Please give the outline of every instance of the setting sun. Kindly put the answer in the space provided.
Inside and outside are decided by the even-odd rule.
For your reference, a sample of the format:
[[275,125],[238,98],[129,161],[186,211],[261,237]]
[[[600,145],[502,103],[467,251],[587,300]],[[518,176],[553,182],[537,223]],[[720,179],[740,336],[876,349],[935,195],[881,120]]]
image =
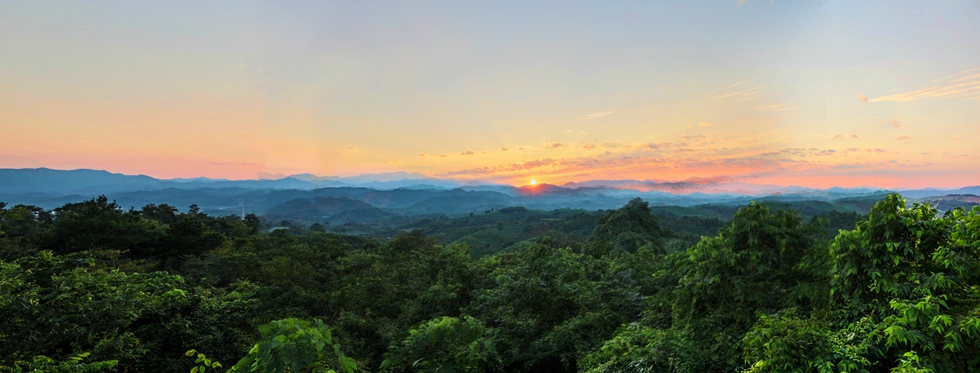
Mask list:
[[534,179],[533,178],[530,182],[530,186],[531,185],[533,186],[537,184],[536,180]]

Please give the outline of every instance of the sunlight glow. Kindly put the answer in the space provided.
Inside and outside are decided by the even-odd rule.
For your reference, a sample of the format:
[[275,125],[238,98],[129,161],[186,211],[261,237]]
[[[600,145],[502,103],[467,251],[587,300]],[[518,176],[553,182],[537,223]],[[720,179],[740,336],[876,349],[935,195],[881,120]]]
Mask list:
[[531,185],[533,186],[537,184],[536,180],[534,179],[533,178],[530,182]]

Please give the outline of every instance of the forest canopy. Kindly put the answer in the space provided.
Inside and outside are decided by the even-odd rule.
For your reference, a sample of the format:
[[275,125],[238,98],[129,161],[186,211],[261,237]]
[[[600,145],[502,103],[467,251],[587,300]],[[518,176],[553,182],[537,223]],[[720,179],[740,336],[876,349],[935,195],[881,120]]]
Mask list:
[[865,215],[837,212],[808,216],[786,206],[751,203],[736,210],[729,220],[658,214],[639,198],[616,210],[538,213],[521,207],[418,222],[420,229],[397,232],[388,237],[348,235],[313,226],[264,221],[259,217],[210,217],[191,205],[185,213],[170,205],[150,205],[126,211],[105,196],[48,210],[30,206],[0,206],[0,372],[713,372],[960,372],[980,370],[980,208],[940,212],[927,204],[910,204],[899,195],[888,195]]

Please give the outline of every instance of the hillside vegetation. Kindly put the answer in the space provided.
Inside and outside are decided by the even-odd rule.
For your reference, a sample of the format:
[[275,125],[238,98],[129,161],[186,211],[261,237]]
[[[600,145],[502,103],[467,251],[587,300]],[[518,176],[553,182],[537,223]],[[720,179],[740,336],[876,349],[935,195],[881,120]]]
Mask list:
[[[126,211],[105,196],[48,210],[30,206],[0,206],[0,372],[782,372],[963,372],[980,370],[980,208],[944,212],[890,194],[874,204],[763,201],[742,206],[652,206],[637,198],[614,210],[538,210],[512,206],[453,217],[430,215],[372,226],[204,215],[195,205],[182,212],[169,205],[150,205]],[[312,218],[337,210],[384,214],[361,202],[337,198],[287,201],[280,208]]]

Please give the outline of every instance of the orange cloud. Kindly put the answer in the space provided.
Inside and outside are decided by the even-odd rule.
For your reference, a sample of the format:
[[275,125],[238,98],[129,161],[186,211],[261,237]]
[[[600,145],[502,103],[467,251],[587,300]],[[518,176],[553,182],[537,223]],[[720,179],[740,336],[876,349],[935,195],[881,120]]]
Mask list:
[[561,143],[557,142],[547,142],[549,143],[545,143],[544,146],[546,148],[559,148],[566,147],[566,144]]
[[476,154],[472,151],[467,151],[458,153],[460,155],[474,155]]

